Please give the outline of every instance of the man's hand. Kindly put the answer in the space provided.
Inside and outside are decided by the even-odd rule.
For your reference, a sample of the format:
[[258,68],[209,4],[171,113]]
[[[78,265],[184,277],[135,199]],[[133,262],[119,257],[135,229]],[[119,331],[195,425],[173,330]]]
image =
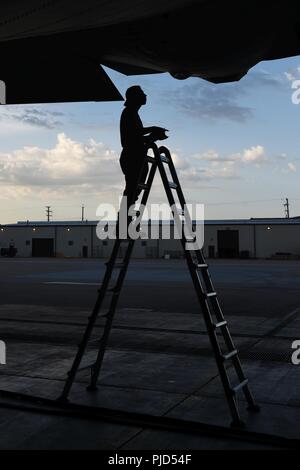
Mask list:
[[151,128],[150,135],[150,139],[154,141],[160,140],[164,140],[168,138],[168,136],[164,133],[169,130],[164,128],[156,126],[152,126]]

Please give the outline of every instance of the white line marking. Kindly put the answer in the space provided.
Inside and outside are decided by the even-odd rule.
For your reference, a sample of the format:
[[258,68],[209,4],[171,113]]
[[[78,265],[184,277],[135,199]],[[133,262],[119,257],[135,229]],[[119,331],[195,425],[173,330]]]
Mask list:
[[48,284],[65,285],[79,285],[94,286],[98,286],[101,284],[97,283],[93,283],[75,282],[63,282],[53,281],[51,282],[44,282],[44,284]]

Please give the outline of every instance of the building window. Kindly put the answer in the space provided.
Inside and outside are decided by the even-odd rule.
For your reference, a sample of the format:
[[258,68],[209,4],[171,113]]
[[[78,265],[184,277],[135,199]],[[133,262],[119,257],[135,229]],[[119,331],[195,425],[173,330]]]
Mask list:
[[74,245],[74,241],[70,240],[69,239],[68,244],[69,246],[73,246]]
[[146,241],[142,241],[141,243],[141,247],[142,245],[143,247],[147,246],[147,242]]
[[31,244],[30,240],[26,240],[25,244],[27,245],[25,246],[29,246]]

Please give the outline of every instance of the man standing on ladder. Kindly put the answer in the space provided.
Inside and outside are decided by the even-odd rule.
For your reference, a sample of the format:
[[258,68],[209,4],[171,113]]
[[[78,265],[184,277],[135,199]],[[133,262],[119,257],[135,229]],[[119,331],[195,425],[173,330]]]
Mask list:
[[[139,189],[143,190],[142,203],[146,205],[157,167],[158,168],[175,221],[184,214],[185,220],[190,220],[190,215],[185,211],[186,202],[170,151],[164,146],[158,148],[155,144],[149,145],[154,141],[166,138],[165,130],[161,128],[144,128],[138,114],[138,110],[142,104],[146,104],[146,96],[139,87],[132,87],[127,90],[125,106],[121,119],[121,135],[123,150],[121,157],[121,166],[126,178],[125,196],[129,194],[132,203],[137,200]],[[204,319],[207,331],[232,418],[231,426],[240,427],[244,426],[239,410],[237,400],[238,391],[243,391],[249,411],[258,412],[259,408],[254,399],[248,381],[241,364],[239,356],[220,305],[201,247],[194,248],[194,239],[191,240],[192,250],[188,246],[189,242],[184,235],[181,241],[190,274]],[[78,372],[84,370],[89,369],[91,373],[90,385],[86,388],[90,391],[97,391],[97,384],[114,319],[119,297],[125,278],[136,238],[131,236],[125,240],[127,247],[121,262],[117,262],[123,236],[116,238],[109,260],[106,264],[106,271],[93,309],[66,381],[60,400],[66,401]],[[107,294],[111,302],[102,316],[105,322],[101,337],[97,339],[98,349],[92,363],[81,366],[81,361],[88,350],[92,334]],[[141,180],[139,172],[143,169],[146,160],[152,165],[146,184],[139,188],[138,184]],[[228,371],[228,365],[233,366],[236,378],[232,378]],[[146,157],[146,151],[148,147],[152,148],[154,156]],[[176,206],[176,196],[180,204],[180,208]],[[119,271],[114,278],[115,270]],[[135,226],[139,227],[139,221]]]
[[[146,104],[147,97],[140,86],[130,86],[126,92],[126,100],[124,104],[125,108],[121,114],[120,125],[120,135],[122,150],[120,157],[120,165],[125,178],[126,185],[122,196],[127,196],[127,209],[131,205],[135,203],[141,190],[137,190],[137,182],[144,183],[148,173],[148,164],[145,160],[148,144],[157,140],[162,140],[167,138],[165,133],[166,129],[157,126],[145,127],[144,128],[138,112],[141,106]],[[128,225],[132,220],[128,216],[127,221]],[[141,173],[141,180],[138,179]]]

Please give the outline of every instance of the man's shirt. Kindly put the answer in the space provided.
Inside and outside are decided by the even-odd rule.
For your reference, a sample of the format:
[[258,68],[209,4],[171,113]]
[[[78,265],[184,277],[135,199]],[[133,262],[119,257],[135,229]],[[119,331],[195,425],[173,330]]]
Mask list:
[[123,111],[121,115],[120,124],[120,132],[121,144],[124,150],[128,150],[136,153],[144,150],[145,144],[145,139],[143,133],[143,125],[137,110],[133,108],[126,106]]

